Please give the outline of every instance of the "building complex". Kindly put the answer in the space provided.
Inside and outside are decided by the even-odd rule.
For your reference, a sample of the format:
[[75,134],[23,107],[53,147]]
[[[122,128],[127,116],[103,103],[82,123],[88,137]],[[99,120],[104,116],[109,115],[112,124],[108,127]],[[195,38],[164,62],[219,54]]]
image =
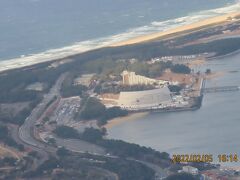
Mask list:
[[130,85],[128,86],[137,85],[162,85],[162,86],[168,83],[166,82],[168,81],[160,80],[152,79],[144,76],[138,75],[137,76],[135,72],[123,71],[122,74],[123,81],[123,85]]

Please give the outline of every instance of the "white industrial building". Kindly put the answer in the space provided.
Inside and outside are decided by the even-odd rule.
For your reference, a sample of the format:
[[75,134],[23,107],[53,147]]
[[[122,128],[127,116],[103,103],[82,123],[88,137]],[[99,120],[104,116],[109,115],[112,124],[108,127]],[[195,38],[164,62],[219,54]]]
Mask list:
[[127,92],[120,92],[119,99],[117,100],[118,106],[119,106],[124,109],[133,110],[152,109],[157,108],[161,108],[168,107],[172,102],[172,98],[171,98],[169,89],[166,87],[164,87],[162,88],[150,90],[141,91]]
[[123,71],[122,76],[123,80],[123,84],[126,85],[154,85],[154,84],[159,85],[164,85],[168,82],[167,81],[161,80],[152,79],[144,76],[138,75],[137,76],[135,72]]
[[123,78],[122,83],[129,86],[134,85],[156,85],[159,87],[156,89],[139,91],[135,91],[121,92],[117,95],[102,95],[100,98],[104,104],[108,107],[114,106],[118,106],[124,109],[132,111],[159,109],[168,107],[172,106],[172,99],[171,94],[167,86],[165,85],[169,82],[167,81],[153,79],[143,76],[137,75],[133,72],[123,71],[122,76]]

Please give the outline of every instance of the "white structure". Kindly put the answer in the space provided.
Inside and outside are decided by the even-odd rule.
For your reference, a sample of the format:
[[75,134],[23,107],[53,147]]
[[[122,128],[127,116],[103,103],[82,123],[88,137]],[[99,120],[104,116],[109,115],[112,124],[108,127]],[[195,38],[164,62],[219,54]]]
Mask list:
[[44,84],[39,82],[35,82],[37,83],[30,84],[30,85],[26,87],[26,90],[38,91],[42,91],[46,88],[44,88]]
[[154,85],[152,84],[160,85],[164,85],[168,82],[167,81],[152,79],[144,76],[138,75],[137,76],[135,72],[133,72],[123,71],[122,76],[123,80],[123,84],[126,85]]
[[127,92],[120,92],[120,95],[118,101],[117,100],[118,106],[119,106],[124,109],[133,110],[142,110],[160,108],[168,107],[172,102],[169,89],[166,87],[165,87],[158,89],[141,91]]
[[182,168],[182,172],[184,172],[189,173],[193,175],[197,175],[198,173],[198,169],[194,167],[190,166],[185,166]]
[[75,86],[79,85],[83,85],[89,87],[90,84],[92,79],[93,78],[95,74],[84,74],[74,80],[74,84]]

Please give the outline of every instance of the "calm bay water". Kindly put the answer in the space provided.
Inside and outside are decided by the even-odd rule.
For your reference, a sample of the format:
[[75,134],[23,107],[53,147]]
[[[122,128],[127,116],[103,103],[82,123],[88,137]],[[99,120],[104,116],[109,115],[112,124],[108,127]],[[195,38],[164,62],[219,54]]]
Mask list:
[[[170,113],[152,113],[137,120],[121,123],[108,130],[110,138],[119,139],[150,147],[160,151],[165,151],[171,154],[201,153],[214,154],[216,159],[217,154],[222,153],[238,153],[240,158],[240,142],[239,138],[240,128],[240,91],[237,92],[232,92],[210,93],[205,95],[201,109],[194,111]],[[213,72],[216,71],[220,71],[225,73],[223,76],[207,81],[207,87],[231,85],[240,85],[240,54],[210,61],[200,69],[211,68]],[[230,164],[229,165],[240,165],[240,164]]]

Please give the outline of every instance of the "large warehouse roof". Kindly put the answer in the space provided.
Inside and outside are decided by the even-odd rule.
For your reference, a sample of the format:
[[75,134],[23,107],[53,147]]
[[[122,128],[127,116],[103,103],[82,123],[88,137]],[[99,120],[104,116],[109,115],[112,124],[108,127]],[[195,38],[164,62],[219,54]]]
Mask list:
[[163,88],[151,90],[142,91],[126,92],[121,92],[119,97],[118,104],[119,106],[124,107],[128,107],[137,108],[160,106],[158,105],[165,104],[171,102],[171,98],[169,89],[167,88],[169,87],[163,87]]

